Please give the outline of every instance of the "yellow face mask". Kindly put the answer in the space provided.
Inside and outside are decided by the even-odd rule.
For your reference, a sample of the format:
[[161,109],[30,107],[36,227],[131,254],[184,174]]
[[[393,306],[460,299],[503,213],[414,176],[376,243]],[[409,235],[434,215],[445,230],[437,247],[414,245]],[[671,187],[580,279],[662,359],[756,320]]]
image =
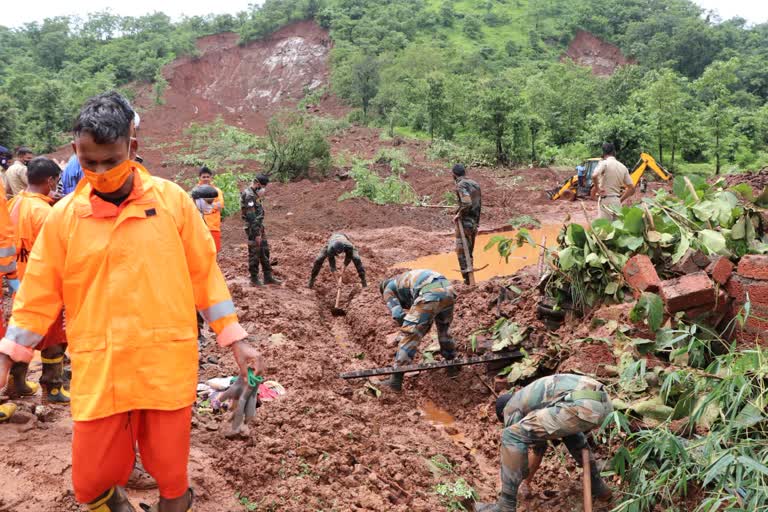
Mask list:
[[126,181],[134,168],[134,164],[131,160],[127,160],[117,166],[101,173],[97,173],[87,169],[83,169],[84,177],[97,192],[108,194],[117,191]]

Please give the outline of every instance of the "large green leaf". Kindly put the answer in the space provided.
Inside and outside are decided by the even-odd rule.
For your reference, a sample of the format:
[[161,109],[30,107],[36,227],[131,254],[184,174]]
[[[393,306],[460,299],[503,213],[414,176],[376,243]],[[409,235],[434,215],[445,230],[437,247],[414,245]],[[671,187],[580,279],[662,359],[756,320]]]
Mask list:
[[566,240],[568,244],[574,246],[578,247],[583,248],[586,243],[587,239],[587,235],[584,227],[578,224],[570,224],[566,230]]
[[567,247],[559,252],[559,265],[561,269],[565,271],[569,270],[575,266],[580,264],[580,261],[577,255],[581,252],[580,248],[576,247]]
[[616,244],[620,247],[625,248],[633,252],[642,246],[645,240],[640,236],[628,235],[622,235],[617,239]]
[[705,229],[699,232],[698,236],[701,248],[708,254],[721,254],[726,251],[726,240],[722,233],[713,230]]
[[635,207],[627,209],[627,210],[623,217],[624,231],[631,234],[640,235],[645,231],[644,214],[642,209]]
[[685,232],[681,232],[680,239],[677,248],[672,256],[672,264],[676,263],[680,261],[686,253],[690,247],[690,240],[688,236]]
[[744,240],[746,237],[746,228],[747,218],[743,215],[733,226],[731,230],[731,238],[734,240]]
[[647,319],[649,328],[654,332],[660,328],[663,321],[664,305],[661,297],[654,293],[644,292],[639,299],[631,311],[629,317],[632,322],[639,322]]

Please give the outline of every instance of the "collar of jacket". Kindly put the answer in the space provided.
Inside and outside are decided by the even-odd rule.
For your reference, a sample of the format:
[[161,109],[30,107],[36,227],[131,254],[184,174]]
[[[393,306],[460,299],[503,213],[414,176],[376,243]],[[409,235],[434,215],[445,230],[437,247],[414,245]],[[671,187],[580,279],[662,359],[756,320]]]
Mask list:
[[[153,193],[154,185],[151,175],[141,164],[133,162],[134,175],[133,189],[127,198],[118,206],[102,199],[93,193],[92,186],[84,179],[80,181],[74,192],[73,205],[75,214],[80,217],[108,218],[117,217],[135,217],[146,218],[149,209],[145,206],[157,203]],[[125,211],[127,215],[120,215]]]
[[27,190],[25,190],[21,192],[20,191],[19,196],[23,197],[34,198],[40,199],[50,205],[54,202],[54,199],[49,196],[43,194],[31,192]]

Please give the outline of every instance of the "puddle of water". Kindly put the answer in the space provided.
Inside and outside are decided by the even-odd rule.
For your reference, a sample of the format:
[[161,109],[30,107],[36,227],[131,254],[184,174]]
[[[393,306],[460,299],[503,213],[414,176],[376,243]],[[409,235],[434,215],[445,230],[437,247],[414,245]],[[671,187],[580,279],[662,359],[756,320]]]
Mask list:
[[445,430],[446,433],[454,442],[461,443],[465,440],[465,435],[459,431],[455,426],[455,419],[449,412],[439,407],[431,401],[427,400],[420,409],[426,421],[433,425],[441,427]]
[[[527,266],[537,264],[539,257],[539,249],[526,244],[519,248],[515,247],[508,262],[499,256],[496,247],[486,251],[482,250],[493,236],[502,235],[509,237],[513,237],[517,234],[516,230],[503,232],[482,234],[477,236],[473,255],[474,267],[483,269],[475,272],[475,278],[477,282],[485,281],[493,277],[510,275]],[[462,280],[457,257],[455,252],[451,252],[426,256],[410,261],[397,264],[396,268],[416,269],[421,268],[433,270],[439,272],[447,278],[454,280]],[[529,230],[531,236],[535,242],[540,244],[546,236],[546,246],[551,247],[556,245],[557,236],[562,226],[557,224],[543,225],[541,229]]]

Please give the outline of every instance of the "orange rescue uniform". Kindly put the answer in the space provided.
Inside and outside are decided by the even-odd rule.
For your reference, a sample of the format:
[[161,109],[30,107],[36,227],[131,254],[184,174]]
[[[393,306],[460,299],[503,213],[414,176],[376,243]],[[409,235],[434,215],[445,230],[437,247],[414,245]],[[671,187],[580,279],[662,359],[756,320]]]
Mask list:
[[[46,219],[52,208],[53,199],[45,195],[24,190],[12,198],[8,205],[11,221],[14,227],[17,269],[17,273],[19,280],[23,279],[29,255],[36,239]],[[54,345],[66,343],[66,336],[64,326],[63,313],[60,313],[44,338],[35,348],[42,351]]]
[[[14,242],[14,229],[8,212],[5,188],[0,181],[0,287],[2,284],[2,279],[3,275],[6,279],[17,279],[16,262],[16,250]],[[5,316],[2,310],[2,305],[0,302],[0,336],[4,336],[6,331]]]
[[[238,322],[233,303],[217,261],[212,238],[192,200],[180,187],[166,180],[151,176],[143,166],[133,162],[134,185],[130,195],[118,206],[97,197],[86,179],[81,181],[74,192],[54,205],[30,253],[23,282],[14,302],[12,317],[5,337],[0,342],[0,351],[19,361],[30,361],[35,346],[40,342],[63,305],[67,312],[67,334],[72,363],[71,406],[77,440],[73,445],[73,479],[77,500],[83,502],[91,501],[107,490],[103,478],[94,478],[92,468],[111,464],[126,465],[127,452],[108,450],[112,439],[106,435],[90,435],[102,431],[113,431],[126,412],[129,418],[141,411],[177,411],[175,422],[149,413],[141,420],[145,433],[138,444],[156,445],[172,430],[184,427],[184,412],[195,402],[198,364],[195,308],[218,336],[219,345],[227,346],[248,336]],[[180,450],[169,444],[168,454],[184,471],[171,482],[155,471],[162,496],[171,500],[177,490],[187,485],[186,467],[189,439],[189,428],[178,430],[183,440]],[[148,469],[168,467],[167,462],[143,460]]]

